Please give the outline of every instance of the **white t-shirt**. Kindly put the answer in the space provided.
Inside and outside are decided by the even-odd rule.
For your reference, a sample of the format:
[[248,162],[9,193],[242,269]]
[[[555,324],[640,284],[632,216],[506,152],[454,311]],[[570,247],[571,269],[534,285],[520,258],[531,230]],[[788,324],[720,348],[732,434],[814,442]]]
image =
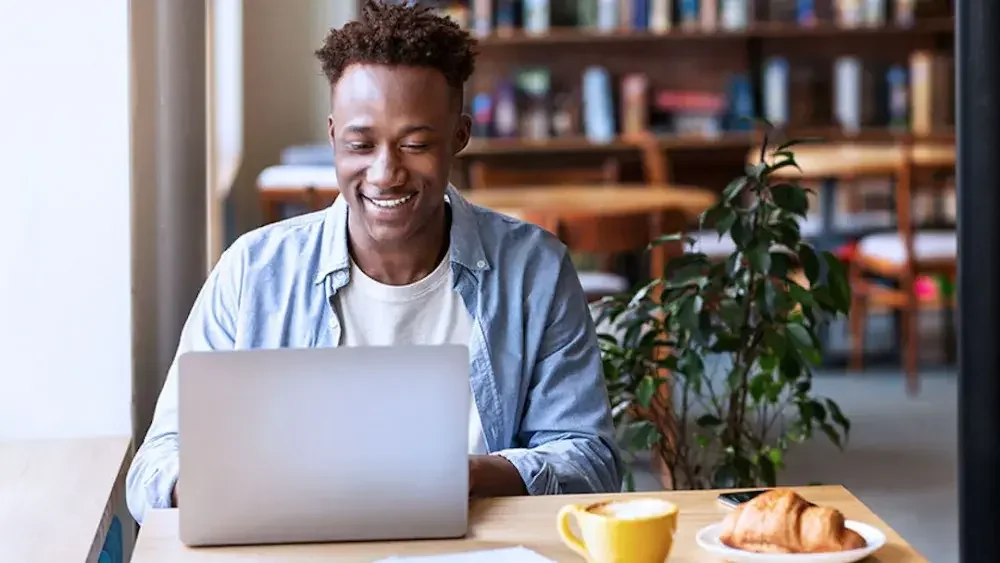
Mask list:
[[[450,261],[444,258],[430,275],[410,285],[400,286],[385,285],[369,277],[352,261],[350,282],[337,292],[342,326],[342,346],[384,346],[400,344],[430,345],[443,344],[469,345],[473,322],[460,295],[454,290]],[[479,414],[474,399],[471,403],[469,434],[469,454],[487,454]]]

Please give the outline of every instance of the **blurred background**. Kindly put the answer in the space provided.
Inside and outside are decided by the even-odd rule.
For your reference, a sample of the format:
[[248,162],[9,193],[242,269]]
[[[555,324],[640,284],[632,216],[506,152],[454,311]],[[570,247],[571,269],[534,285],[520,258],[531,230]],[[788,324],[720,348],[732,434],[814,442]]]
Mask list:
[[[451,179],[457,187],[527,218],[548,216],[531,207],[549,185],[561,189],[551,198],[583,199],[592,187],[633,191],[667,187],[677,194],[625,219],[603,216],[599,200],[584,216],[544,223],[572,248],[587,293],[595,298],[640,284],[658,265],[640,250],[652,223],[687,229],[715,256],[727,256],[733,242],[699,232],[686,194],[719,193],[751,162],[762,136],[748,116],[763,118],[780,128],[779,137],[819,137],[826,140],[801,151],[802,181],[816,191],[802,233],[848,262],[857,299],[851,320],[834,324],[822,335],[824,361],[814,387],[838,401],[854,425],[845,452],[818,439],[791,452],[782,484],[843,483],[933,562],[957,559],[956,396],[953,282],[956,258],[954,168],[954,6],[947,0],[470,0],[428,2],[479,37],[481,54],[465,100],[475,124],[474,139],[459,158]],[[129,433],[142,439],[186,314],[210,266],[237,236],[266,223],[327,205],[337,193],[326,129],[330,90],[313,55],[327,31],[358,15],[357,0],[178,0],[123,3],[103,0],[62,4],[57,17],[46,4],[5,3],[0,14],[0,73],[35,87],[0,89],[3,171],[17,188],[5,191],[5,219],[0,224],[0,369],[0,438]],[[638,479],[641,489],[662,486],[652,467]],[[74,335],[72,341],[46,336],[55,328]]]

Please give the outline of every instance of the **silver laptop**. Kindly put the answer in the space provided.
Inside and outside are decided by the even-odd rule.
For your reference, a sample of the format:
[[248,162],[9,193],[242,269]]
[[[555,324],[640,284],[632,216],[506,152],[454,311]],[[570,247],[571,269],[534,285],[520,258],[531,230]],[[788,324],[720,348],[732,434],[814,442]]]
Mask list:
[[190,546],[461,537],[467,532],[468,494],[468,432],[470,401],[468,349],[462,345],[367,347],[191,352],[178,358],[180,469],[179,510],[181,542]]

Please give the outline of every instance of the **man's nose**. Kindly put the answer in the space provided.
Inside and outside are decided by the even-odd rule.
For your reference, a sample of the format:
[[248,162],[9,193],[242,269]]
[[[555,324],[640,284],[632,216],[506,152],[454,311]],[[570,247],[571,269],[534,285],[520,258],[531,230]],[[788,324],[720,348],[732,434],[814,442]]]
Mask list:
[[405,180],[398,153],[390,147],[382,147],[378,152],[374,160],[367,169],[366,182],[371,185],[381,188],[386,189],[402,184]]

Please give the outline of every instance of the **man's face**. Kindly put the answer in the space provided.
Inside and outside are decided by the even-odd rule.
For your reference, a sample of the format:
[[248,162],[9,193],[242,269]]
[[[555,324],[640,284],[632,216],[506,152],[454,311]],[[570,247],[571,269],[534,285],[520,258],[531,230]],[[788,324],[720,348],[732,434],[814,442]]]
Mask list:
[[471,122],[458,111],[454,93],[441,73],[431,68],[377,65],[354,65],[345,70],[333,89],[332,110],[328,128],[335,155],[335,169],[341,193],[350,206],[352,229],[361,228],[366,236],[379,243],[400,243],[411,237],[441,215],[444,204],[443,199],[453,158],[468,142]]

